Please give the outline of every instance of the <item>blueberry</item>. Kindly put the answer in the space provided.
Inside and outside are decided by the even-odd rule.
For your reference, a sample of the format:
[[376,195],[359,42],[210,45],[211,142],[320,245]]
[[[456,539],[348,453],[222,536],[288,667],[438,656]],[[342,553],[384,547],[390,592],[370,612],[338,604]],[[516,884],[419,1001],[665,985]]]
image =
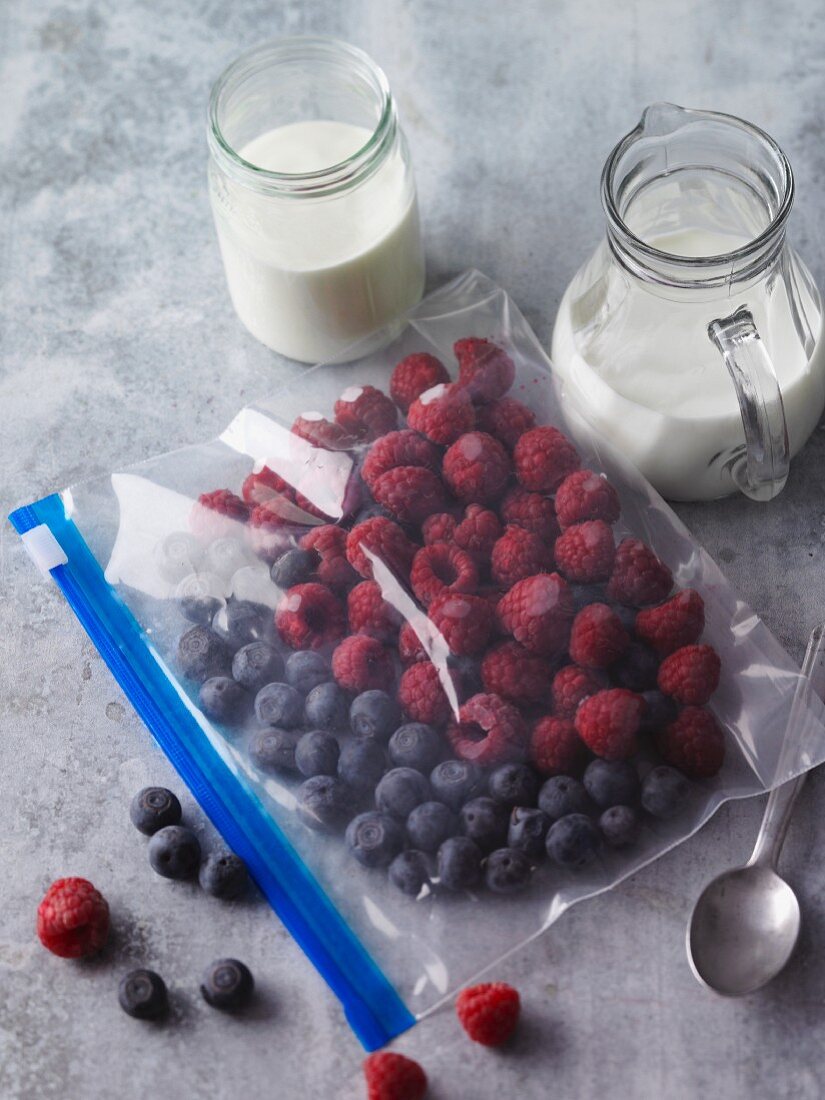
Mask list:
[[519,849],[532,858],[539,859],[545,855],[545,840],[550,824],[550,819],[542,810],[528,807],[514,807],[511,812],[508,828],[507,844],[510,849]]
[[389,865],[398,853],[402,850],[404,839],[401,827],[391,816],[377,811],[369,811],[358,815],[347,826],[346,841],[356,859],[365,867],[380,867]]
[[466,802],[459,813],[462,833],[471,839],[484,851],[490,851],[506,842],[509,814],[506,807],[485,796],[481,796]]
[[224,850],[213,853],[202,863],[199,873],[199,883],[203,890],[216,898],[229,899],[237,897],[247,889],[249,877],[245,863],[233,853]]
[[150,837],[161,828],[171,825],[176,825],[180,822],[182,814],[180,802],[172,792],[163,787],[148,787],[139,791],[134,797],[130,806],[130,818],[133,825],[142,833]]
[[430,792],[428,780],[419,772],[411,768],[399,767],[387,772],[378,783],[375,791],[376,805],[378,809],[399,818],[406,819],[415,807],[428,800]]
[[273,563],[270,573],[272,581],[280,588],[285,590],[309,580],[314,573],[320,561],[320,556],[316,550],[297,548],[288,549]]
[[118,999],[121,1007],[129,1016],[139,1019],[157,1019],[168,1011],[168,998],[166,985],[160,975],[150,969],[136,969],[126,974],[121,980],[118,987]]
[[300,724],[303,716],[303,701],[298,691],[289,685],[281,682],[272,682],[260,689],[256,695],[254,704],[256,716],[262,725],[273,726],[290,729]]
[[474,842],[465,836],[454,836],[444,841],[438,850],[437,859],[438,878],[445,888],[458,891],[474,886],[481,877],[482,852]]
[[333,776],[337,774],[338,761],[340,751],[338,742],[331,734],[322,730],[313,730],[302,735],[297,743],[295,754],[295,762],[298,769],[304,776],[309,777],[320,775]]
[[656,687],[660,659],[650,648],[640,643],[634,642],[630,646],[623,657],[609,669],[614,682],[619,686],[635,692],[640,692]]
[[532,871],[530,859],[523,850],[505,847],[495,850],[488,856],[485,866],[485,883],[488,889],[495,893],[504,894],[516,893],[526,888],[529,883]]
[[583,784],[588,794],[595,804],[601,809],[620,804],[632,805],[638,800],[640,787],[639,779],[635,769],[628,761],[610,761],[602,759],[594,759],[587,767],[583,776]]
[[166,581],[174,583],[196,571],[201,563],[202,551],[199,541],[189,532],[180,531],[168,534],[157,543],[154,549],[154,559],[158,572]]
[[446,839],[456,833],[458,826],[458,819],[454,812],[441,802],[427,801],[419,804],[409,814],[406,824],[407,835],[414,848],[429,852],[435,852]]
[[249,696],[243,687],[232,678],[221,676],[208,679],[203,683],[199,691],[199,706],[205,716],[215,721],[223,723],[232,723],[243,719],[249,702]]
[[534,769],[525,764],[510,763],[499,766],[488,778],[488,792],[495,801],[510,807],[517,805],[529,805],[535,803],[539,787],[539,779]]
[[153,869],[163,877],[176,880],[183,880],[191,877],[197,872],[201,856],[200,844],[194,833],[188,828],[178,825],[164,826],[152,836],[148,846],[149,862]]
[[594,860],[600,845],[600,836],[598,828],[589,817],[581,813],[570,813],[557,820],[549,829],[546,840],[546,850],[551,859],[564,867],[580,867]]
[[338,776],[356,791],[373,790],[386,769],[386,753],[381,745],[373,741],[350,741],[342,746],[338,764]]
[[262,771],[268,774],[296,771],[296,750],[300,735],[295,732],[273,727],[257,731],[250,740],[248,747],[248,754],[252,762]]
[[226,675],[230,672],[232,659],[230,651],[220,637],[207,626],[194,626],[183,634],[179,640],[177,655],[178,663],[184,676],[199,683],[215,676]]
[[635,622],[637,612],[635,608],[626,606],[618,603],[611,604],[611,610],[616,614],[625,630],[632,635],[635,629]]
[[333,680],[318,685],[311,690],[305,699],[304,710],[306,724],[310,726],[325,730],[337,730],[346,726],[348,713],[348,700],[341,688]]
[[250,553],[243,543],[238,539],[232,536],[223,536],[211,542],[204,553],[203,560],[203,566],[215,574],[223,578],[230,578],[237,570],[250,565]]
[[634,808],[624,805],[616,805],[604,810],[599,819],[599,826],[606,843],[611,847],[618,848],[633,844],[638,837],[640,829],[640,821],[638,813]]
[[570,586],[573,602],[574,611],[577,613],[585,607],[591,604],[604,601],[604,596],[602,586],[593,585],[574,584]]
[[342,828],[351,812],[351,793],[348,788],[341,780],[329,775],[315,775],[301,784],[297,794],[297,813],[302,823],[315,830],[324,830],[335,831]]
[[643,808],[654,817],[665,819],[672,817],[679,811],[686,800],[690,791],[690,783],[681,773],[663,764],[651,770],[641,783],[641,800]]
[[267,684],[281,680],[284,673],[284,666],[282,658],[275,648],[266,641],[260,640],[245,645],[236,652],[232,664],[232,674],[235,680],[249,691],[256,693]]
[[222,579],[214,575],[200,572],[191,574],[181,580],[175,589],[175,596],[180,610],[184,617],[192,622],[208,626],[214,616],[224,605],[224,585]]
[[430,775],[430,782],[434,798],[457,810],[468,800],[481,793],[485,785],[485,779],[479,767],[471,762],[456,760],[448,760],[436,765]]
[[310,650],[293,652],[286,661],[285,674],[287,683],[304,695],[308,694],[312,689],[330,678],[330,667],[326,660],[317,652]]
[[422,723],[408,723],[398,728],[390,739],[388,749],[391,761],[397,766],[413,768],[428,775],[443,755],[442,740],[438,733],[431,727]]
[[247,966],[236,959],[219,959],[208,966],[202,976],[200,990],[203,997],[210,1006],[223,1010],[232,1011],[244,1007],[251,999],[254,989],[254,979]]
[[589,797],[582,783],[570,777],[561,775],[548,779],[539,790],[538,805],[553,821],[569,814],[589,812],[592,808]]
[[358,695],[351,704],[349,715],[350,726],[354,735],[359,738],[371,738],[386,743],[400,721],[400,709],[397,703],[386,693],[380,690],[368,690]]
[[656,734],[676,718],[678,710],[677,704],[669,697],[657,690],[641,692],[646,704],[640,725],[640,732]]
[[399,853],[389,866],[388,873],[390,882],[405,894],[415,897],[419,895],[422,889],[429,881],[429,868],[427,859],[423,852],[412,849],[408,849]]
[[238,649],[254,641],[271,639],[273,629],[273,618],[269,609],[251,601],[231,599],[225,606],[217,612],[212,621],[212,629],[224,640],[234,653]]

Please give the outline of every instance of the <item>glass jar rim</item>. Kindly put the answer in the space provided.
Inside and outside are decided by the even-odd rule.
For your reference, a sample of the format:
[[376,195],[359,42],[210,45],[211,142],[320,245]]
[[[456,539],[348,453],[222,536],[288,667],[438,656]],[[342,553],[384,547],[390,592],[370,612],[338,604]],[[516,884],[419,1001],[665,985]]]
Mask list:
[[[254,190],[293,198],[316,197],[350,189],[372,174],[394,141],[397,125],[394,102],[385,73],[365,51],[344,41],[328,36],[285,36],[268,41],[241,53],[221,74],[213,84],[209,98],[207,135],[210,152],[224,170],[238,182]],[[299,173],[276,172],[245,160],[224,135],[219,118],[223,98],[236,79],[252,70],[273,67],[283,62],[300,60],[343,61],[357,68],[373,88],[379,107],[379,117],[367,141],[344,160],[320,169]]]

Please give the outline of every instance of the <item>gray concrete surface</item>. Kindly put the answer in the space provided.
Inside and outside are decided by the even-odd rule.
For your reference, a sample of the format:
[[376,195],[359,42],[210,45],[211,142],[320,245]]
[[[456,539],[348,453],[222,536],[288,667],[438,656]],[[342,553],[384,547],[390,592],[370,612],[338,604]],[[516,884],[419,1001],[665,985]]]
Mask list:
[[[472,265],[506,285],[545,341],[565,282],[601,232],[597,179],[608,147],[654,98],[742,113],[772,131],[797,169],[798,200],[790,234],[824,285],[825,11],[815,3],[564,0],[491,4],[486,0],[321,0],[317,3],[197,0],[3,0],[0,4],[0,271],[0,446],[2,511],[69,482],[217,432],[240,405],[272,390],[293,369],[253,342],[237,324],[226,295],[205,192],[204,108],[210,81],[239,50],[271,34],[332,33],[363,46],[384,66],[397,95],[417,166],[432,286]],[[0,1092],[4,1100],[161,1096],[225,1098],[359,1096],[357,1048],[332,997],[264,904],[225,906],[147,873],[140,839],[127,824],[127,799],[145,781],[180,786],[55,590],[36,575],[5,525],[0,612]],[[685,961],[682,933],[691,902],[706,877],[747,853],[761,810],[760,800],[726,807],[700,836],[609,895],[577,907],[543,937],[495,968],[524,993],[525,1023],[514,1046],[500,1055],[469,1047],[448,1010],[431,1017],[397,1044],[427,1065],[436,1100],[512,1097],[819,1097],[825,1093],[821,1038],[825,1014],[825,827],[819,810],[825,779],[816,775],[803,794],[783,863],[802,897],[806,920],[800,952],[785,975],[764,993],[737,1003],[716,999],[696,986]],[[821,428],[798,459],[784,495],[768,507],[739,500],[678,510],[797,659],[822,612],[825,440]],[[46,955],[32,936],[36,902],[50,879],[71,870],[106,887],[117,935],[103,959],[69,965]],[[227,1020],[199,1004],[195,975],[217,953],[240,954],[258,974],[263,993],[252,1019]],[[122,1015],[113,1000],[117,975],[136,962],[158,966],[175,990],[173,1021],[163,1028],[139,1025]]]

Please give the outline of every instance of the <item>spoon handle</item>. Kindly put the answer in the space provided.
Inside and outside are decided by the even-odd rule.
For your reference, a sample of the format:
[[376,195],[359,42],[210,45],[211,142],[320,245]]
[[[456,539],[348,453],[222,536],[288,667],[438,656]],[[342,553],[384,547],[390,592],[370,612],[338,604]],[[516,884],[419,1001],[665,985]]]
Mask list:
[[[804,772],[794,779],[774,788],[770,793],[759,832],[749,865],[760,864],[775,867],[785,838],[792,811],[808,773]],[[792,705],[785,737],[790,736],[797,721],[798,707],[806,691],[811,690],[823,697],[825,693],[825,623],[815,628],[811,634],[801,672],[807,683],[801,681],[796,698]]]

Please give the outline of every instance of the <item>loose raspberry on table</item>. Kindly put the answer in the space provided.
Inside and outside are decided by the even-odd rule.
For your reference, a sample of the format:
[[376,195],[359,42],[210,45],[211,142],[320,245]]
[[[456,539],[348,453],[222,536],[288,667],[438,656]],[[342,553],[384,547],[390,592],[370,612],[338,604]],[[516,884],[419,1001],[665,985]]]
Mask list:
[[588,668],[603,669],[611,665],[624,655],[630,645],[630,638],[619,617],[609,606],[601,603],[593,603],[580,610],[573,621],[569,645],[570,658],[577,664]]
[[442,471],[448,486],[459,499],[468,503],[489,503],[497,500],[504,493],[511,470],[510,459],[501,443],[486,433],[474,431],[462,436],[451,445],[444,456]]
[[461,1025],[472,1040],[486,1046],[495,1047],[505,1042],[515,1030],[520,1014],[520,1000],[518,992],[505,982],[479,984],[462,990],[456,1000],[456,1010]]
[[290,500],[294,495],[292,486],[281,476],[265,465],[260,471],[250,473],[244,481],[242,488],[242,497],[249,505],[260,505],[275,496],[284,496]]
[[476,419],[475,409],[468,392],[454,384],[439,384],[421,395],[410,407],[407,415],[409,426],[424,435],[435,444],[447,446],[474,427]]
[[101,950],[108,937],[110,920],[108,903],[96,888],[88,880],[78,877],[69,877],[56,880],[48,889],[37,910],[37,933],[42,945],[57,956],[65,958],[76,958],[93,954]]
[[354,526],[347,536],[346,547],[346,556],[350,563],[361,576],[367,579],[373,579],[373,560],[376,559],[396,575],[405,579],[409,576],[410,567],[417,548],[410,540],[398,524],[387,518],[380,516],[374,516]]
[[450,725],[447,734],[455,756],[488,767],[509,761],[522,760],[526,754],[528,729],[517,707],[500,696],[490,693],[481,693],[473,696],[460,707],[458,721]]
[[588,756],[586,747],[576,731],[573,721],[569,718],[553,715],[548,715],[539,719],[532,728],[529,756],[536,769],[546,776],[560,775],[577,776],[583,769]]
[[633,538],[626,538],[620,542],[616,550],[613,570],[605,592],[609,599],[631,606],[638,607],[661,602],[669,595],[673,584],[673,578],[670,570],[643,541]]
[[719,685],[721,662],[715,650],[709,644],[683,646],[665,658],[659,668],[658,677],[658,687],[665,694],[670,696],[683,705],[700,706],[707,703]]
[[518,481],[525,488],[533,491],[554,492],[565,478],[580,466],[580,458],[574,446],[562,432],[551,426],[539,426],[523,434],[516,444],[513,453],[515,472]]
[[684,646],[698,642],[705,625],[704,602],[699,593],[691,589],[684,589],[659,606],[640,611],[636,614],[635,629],[636,636],[646,642],[661,655],[665,656]]
[[335,649],[332,658],[332,670],[335,681],[345,690],[358,694],[364,691],[379,689],[386,690],[394,681],[395,673],[391,652],[377,639],[364,634],[358,634],[344,638]]
[[361,472],[364,481],[371,489],[380,476],[392,469],[401,466],[420,466],[431,470],[436,473],[440,471],[441,453],[435,445],[410,428],[391,432],[375,440],[365,458]]
[[481,674],[484,687],[487,692],[501,696],[520,706],[529,706],[549,701],[552,676],[552,664],[544,658],[530,653],[517,642],[509,641],[500,644],[487,652],[481,663]]
[[548,657],[558,656],[566,649],[574,616],[572,595],[566,581],[556,573],[534,575],[518,582],[499,600],[497,612],[501,627],[531,652]]
[[676,719],[657,735],[657,745],[664,760],[691,778],[699,779],[710,778],[717,774],[723,765],[725,756],[725,735],[711,712],[699,706],[687,706],[682,709]]
[[358,444],[358,438],[340,425],[329,421],[322,414],[315,412],[308,412],[300,415],[294,422],[291,429],[292,434],[321,449],[335,451],[351,449]]
[[319,581],[334,589],[346,588],[357,580],[358,575],[346,558],[347,533],[343,528],[334,524],[325,524],[311,530],[301,537],[299,544],[303,549],[315,550],[321,559],[315,571]]
[[473,401],[482,404],[498,401],[511,387],[515,376],[515,366],[512,359],[504,350],[494,343],[485,339],[471,337],[456,341],[453,348],[459,367],[458,384],[468,389]]
[[414,593],[418,600],[426,606],[437,596],[446,592],[469,593],[475,592],[478,585],[478,570],[472,557],[466,552],[454,545],[442,542],[424,547],[417,552],[413,560],[410,573],[410,582]]
[[432,471],[422,467],[403,466],[394,468],[378,477],[372,489],[375,500],[404,523],[421,524],[430,514],[443,512],[450,500],[442,480]]
[[554,555],[559,571],[570,581],[583,584],[589,584],[605,581],[610,577],[615,557],[615,544],[611,527],[602,520],[589,520],[567,528],[555,542]]
[[449,383],[450,377],[446,367],[433,355],[426,353],[414,353],[406,357],[397,364],[392,373],[390,384],[390,393],[393,399],[405,414],[416,399],[424,392],[441,383]]
[[391,399],[380,390],[370,385],[351,387],[345,390],[335,403],[334,410],[335,420],[344,430],[361,439],[373,440],[397,428],[398,416],[397,410]]
[[502,528],[496,513],[478,504],[469,504],[465,509],[462,517],[455,528],[454,535],[456,544],[472,556],[480,568],[486,568],[495,543],[502,533]]
[[443,727],[452,717],[453,712],[450,700],[444,688],[438,668],[427,659],[411,664],[401,676],[398,693],[398,701],[411,720],[437,727]]
[[544,541],[552,545],[561,532],[556,516],[553,502],[548,496],[516,486],[509,490],[502,502],[499,510],[501,518],[505,524],[516,525],[534,533]]
[[554,715],[561,717],[573,718],[579,705],[583,699],[603,689],[606,685],[603,679],[593,671],[571,663],[560,669],[554,677],[551,691]]
[[439,542],[448,542],[453,539],[458,521],[451,513],[444,512],[431,514],[424,521],[421,527],[421,534],[425,545],[432,545]]
[[386,1051],[379,1051],[368,1056],[363,1063],[363,1067],[367,1088],[367,1100],[423,1100],[427,1089],[427,1078],[425,1072],[417,1062],[398,1053]]
[[235,533],[249,519],[250,509],[246,502],[228,489],[222,489],[202,494],[194,504],[190,513],[190,528],[197,537],[208,540]]
[[405,666],[424,660],[429,660],[429,655],[422,644],[419,634],[410,622],[403,622],[399,634],[398,646],[400,659]]
[[477,411],[477,427],[498,439],[511,451],[522,434],[536,426],[536,417],[528,407],[514,398],[505,397],[489,405],[480,405]]
[[477,656],[485,649],[493,630],[494,613],[489,603],[481,597],[475,595],[454,593],[448,591],[434,598],[428,607],[428,616],[443,637],[451,652],[458,656]]
[[558,488],[555,499],[555,508],[558,521],[563,529],[587,520],[602,520],[611,525],[619,519],[621,509],[619,499],[615,489],[606,477],[586,469],[580,469],[567,476]]
[[519,580],[553,569],[553,556],[551,548],[533,533],[521,527],[509,525],[493,547],[490,562],[492,580],[503,589],[508,589]]
[[583,741],[596,755],[608,760],[618,760],[627,759],[637,751],[638,745],[637,735],[645,708],[645,702],[642,696],[623,688],[613,688],[600,691],[583,700],[578,707],[574,719],[575,728]]
[[346,616],[342,602],[325,586],[314,581],[293,586],[285,592],[275,613],[275,625],[283,642],[294,649],[316,649],[343,636],[346,628]]
[[402,619],[401,613],[384,598],[380,587],[376,581],[364,580],[351,589],[347,598],[347,607],[350,632],[366,634],[386,643],[391,642],[398,634]]

